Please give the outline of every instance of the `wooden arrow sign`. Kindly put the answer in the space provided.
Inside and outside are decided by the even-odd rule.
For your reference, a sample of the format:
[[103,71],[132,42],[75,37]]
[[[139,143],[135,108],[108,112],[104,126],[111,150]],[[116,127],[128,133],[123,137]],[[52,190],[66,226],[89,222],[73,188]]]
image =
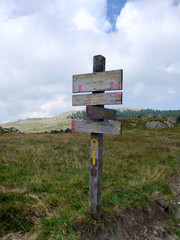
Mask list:
[[73,119],[72,124],[72,129],[70,129],[74,132],[85,132],[94,133],[111,134],[121,134],[121,122],[119,121],[105,120],[107,121],[74,121]]
[[81,106],[86,105],[84,106],[91,105],[107,105],[122,104],[122,92],[113,92],[111,93],[104,93],[90,94],[72,95],[72,105],[75,106]]
[[[73,78],[72,88],[72,92],[75,93],[72,97],[72,106],[86,106],[87,116],[90,119],[87,121],[72,121],[72,132],[87,132],[91,133],[91,151],[90,170],[89,193],[89,208],[90,212],[94,218],[99,218],[101,215],[101,200],[102,178],[103,147],[103,134],[121,134],[121,122],[115,121],[116,117],[116,111],[111,109],[104,108],[104,105],[113,105],[122,104],[122,92],[116,92],[112,90],[122,90],[123,70],[105,71],[105,59],[102,55],[98,55],[93,57],[93,73],[74,75]],[[92,94],[76,94],[79,93],[86,93],[88,92],[92,92]],[[104,91],[112,91],[114,92],[107,93]]]
[[73,87],[72,92],[74,93],[89,92],[94,91],[92,92],[99,91],[107,91],[118,90],[122,90],[122,84],[123,70],[114,70],[112,71],[98,72],[86,74],[74,75],[73,78]]
[[116,110],[109,109],[96,106],[87,106],[86,110],[87,116],[88,118],[93,119],[104,119],[115,120],[116,118]]

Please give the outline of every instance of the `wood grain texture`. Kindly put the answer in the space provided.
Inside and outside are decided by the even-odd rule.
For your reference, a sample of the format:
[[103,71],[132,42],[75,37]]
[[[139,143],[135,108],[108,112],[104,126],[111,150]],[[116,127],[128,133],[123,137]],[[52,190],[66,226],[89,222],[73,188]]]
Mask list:
[[96,105],[111,105],[122,104],[122,93],[120,92],[113,92],[111,93],[102,93],[92,94],[88,94],[72,95],[72,105],[75,106],[79,106]]
[[116,110],[108,109],[96,106],[91,106],[91,105],[86,107],[86,113],[88,118],[93,119],[104,119],[115,120],[116,118]]
[[75,93],[97,91],[107,91],[118,90],[122,90],[122,88],[123,70],[119,69],[121,70],[117,70],[102,72],[97,72],[86,74],[74,75],[73,78],[73,84],[72,82],[73,88],[73,92]]
[[[90,161],[90,173],[89,190],[90,188],[89,195],[89,205],[90,211],[93,216],[93,217],[97,218],[101,216],[101,200],[102,180],[102,169],[103,145],[103,134],[99,134],[93,133],[91,135],[91,151],[90,156],[91,154]],[[93,161],[94,155],[94,150],[95,152],[95,162]]]
[[[90,171],[89,192],[89,208],[91,213],[93,217],[98,218],[101,216],[101,198],[102,178],[102,171],[103,151],[103,134],[95,133],[91,133],[91,152]],[[105,70],[105,57],[101,55],[97,55],[93,57],[93,73],[98,72],[104,72]],[[104,106],[100,105],[100,108],[104,108]]]
[[103,72],[105,71],[105,67],[106,61],[105,57],[101,55],[95,55],[93,58],[93,73],[96,72]]
[[121,134],[121,122],[119,121],[107,120],[103,121],[93,120],[91,121],[72,121],[72,131],[77,132],[97,133],[106,134]]
[[[72,89],[73,93],[92,92],[92,94],[85,94],[76,95],[78,94],[72,96],[72,106],[87,106],[87,116],[95,120],[85,121],[72,121],[72,131],[83,132],[91,132],[91,147],[90,170],[89,193],[89,205],[90,211],[94,218],[99,218],[101,215],[101,199],[102,177],[102,168],[103,140],[103,133],[114,134],[121,134],[121,122],[117,121],[112,121],[116,119],[116,111],[109,109],[104,109],[104,105],[122,104],[122,92],[118,92],[104,93],[104,91],[122,90],[123,70],[105,71],[105,59],[102,55],[98,55],[93,57],[93,73],[85,74],[73,75],[73,84]],[[113,119],[111,120],[104,120],[105,119]]]

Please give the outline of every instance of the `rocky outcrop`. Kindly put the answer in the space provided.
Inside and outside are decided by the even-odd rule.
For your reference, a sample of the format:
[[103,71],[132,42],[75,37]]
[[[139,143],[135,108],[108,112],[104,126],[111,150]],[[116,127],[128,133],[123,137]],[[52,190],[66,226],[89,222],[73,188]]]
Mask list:
[[22,133],[19,129],[13,127],[6,129],[10,131],[9,132],[17,133],[21,134]]
[[171,128],[175,126],[175,123],[172,121],[168,120],[164,121],[166,120],[162,121],[147,121],[145,124],[146,127],[150,129],[156,129],[154,130],[158,129]]
[[18,129],[13,127],[7,128],[3,128],[1,125],[0,127],[0,133],[16,133],[21,134],[22,132]]
[[172,117],[168,117],[167,120],[168,121],[174,124],[175,126],[176,122],[176,119]]
[[149,121],[145,123],[145,126],[150,129],[162,129],[167,128],[167,125],[162,122],[158,121]]
[[4,128],[0,126],[0,134],[3,133],[5,133],[5,129]]

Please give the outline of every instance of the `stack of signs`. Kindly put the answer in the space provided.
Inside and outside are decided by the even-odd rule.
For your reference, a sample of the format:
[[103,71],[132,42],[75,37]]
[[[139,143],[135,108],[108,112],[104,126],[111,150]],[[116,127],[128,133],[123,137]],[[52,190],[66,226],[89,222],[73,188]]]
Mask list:
[[[114,71],[96,72],[87,74],[73,75],[73,85],[72,89],[73,93],[75,93],[72,97],[72,106],[87,106],[86,110],[89,121],[72,121],[72,131],[81,132],[100,133],[117,134],[121,134],[121,122],[115,121],[116,117],[116,110],[113,110],[104,108],[104,105],[117,105],[122,104],[122,92],[116,90],[122,90],[122,86],[123,70],[112,70]],[[86,92],[93,92],[90,94],[78,94],[80,93],[84,93]],[[107,93],[103,91],[112,91]],[[105,121],[99,121],[103,119]]]

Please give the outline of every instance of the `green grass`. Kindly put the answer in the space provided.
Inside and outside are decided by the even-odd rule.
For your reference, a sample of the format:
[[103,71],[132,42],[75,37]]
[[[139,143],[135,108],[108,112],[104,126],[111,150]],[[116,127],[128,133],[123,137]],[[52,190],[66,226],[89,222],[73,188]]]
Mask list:
[[172,191],[168,182],[170,178],[179,175],[180,151],[180,125],[172,129],[157,130],[155,131],[142,128],[144,127],[124,126],[122,135],[104,135],[102,190],[102,218],[98,220],[93,219],[89,213],[88,204],[90,148],[90,134],[59,134],[55,135],[9,134],[0,135],[0,237],[10,232],[14,232],[21,231],[30,235],[36,234],[38,240],[55,239],[77,239],[84,240],[87,232],[97,232],[102,225],[109,225],[122,213],[124,209],[150,205],[156,200],[160,198],[165,200],[172,201]]
[[180,230],[176,227],[169,227],[169,230],[173,233],[179,237],[180,237]]

